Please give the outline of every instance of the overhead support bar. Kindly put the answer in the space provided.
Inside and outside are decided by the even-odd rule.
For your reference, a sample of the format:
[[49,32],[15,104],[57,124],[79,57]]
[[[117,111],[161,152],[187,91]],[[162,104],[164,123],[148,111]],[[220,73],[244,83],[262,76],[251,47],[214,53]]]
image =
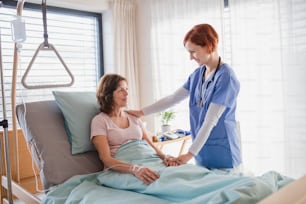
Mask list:
[[[44,35],[44,42],[40,44],[35,53],[29,64],[22,78],[22,84],[25,88],[30,89],[50,88],[63,87],[68,87],[73,85],[74,81],[74,77],[62,58],[53,45],[48,42],[47,22],[47,11],[46,0],[42,0],[42,13],[43,17]],[[40,51],[54,51],[58,59],[59,59],[61,63],[64,67],[70,78],[70,82],[68,83],[51,84],[35,85],[30,85],[26,83],[26,79],[34,63],[37,56]]]
[[[24,74],[21,81],[23,86],[28,89],[34,89],[47,88],[64,87],[68,87],[73,85],[74,81],[74,77],[61,57],[53,45],[48,43],[48,46],[45,45],[45,42],[44,42],[40,44],[35,53],[29,64],[29,65]],[[71,79],[69,83],[53,84],[35,85],[30,85],[26,83],[26,79],[28,74],[29,73],[39,52],[40,51],[47,51],[49,50],[54,51],[56,55],[61,62]]]

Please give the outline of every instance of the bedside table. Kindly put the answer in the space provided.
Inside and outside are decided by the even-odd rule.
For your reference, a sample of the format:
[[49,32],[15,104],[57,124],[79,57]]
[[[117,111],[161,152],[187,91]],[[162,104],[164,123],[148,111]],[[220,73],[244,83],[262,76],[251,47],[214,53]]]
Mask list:
[[187,135],[189,136],[183,136],[176,139],[167,140],[163,141],[153,142],[153,144],[161,150],[162,150],[162,149],[165,145],[174,143],[178,142],[182,142],[179,153],[179,155],[181,155],[184,149],[186,142],[191,139],[191,135]]

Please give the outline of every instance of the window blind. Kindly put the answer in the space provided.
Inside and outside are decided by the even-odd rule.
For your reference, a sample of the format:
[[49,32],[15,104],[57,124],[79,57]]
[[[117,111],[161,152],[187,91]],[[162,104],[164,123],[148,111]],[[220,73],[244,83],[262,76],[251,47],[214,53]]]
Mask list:
[[[47,20],[48,42],[54,46],[73,75],[75,80],[73,85],[67,88],[37,89],[25,89],[21,83],[21,79],[39,45],[44,42],[43,34],[44,32],[42,14],[40,6],[29,4],[25,5],[22,13],[22,17],[26,23],[26,40],[19,51],[20,52],[18,66],[17,77],[16,104],[41,100],[53,100],[52,90],[75,91],[95,91],[98,79],[103,74],[101,44],[101,18],[101,14],[78,11],[51,7],[47,6]],[[0,9],[0,22],[2,49],[3,71],[7,118],[9,122],[9,129],[11,129],[11,89],[14,47],[14,43],[12,39],[11,23],[16,17],[16,7],[3,5]],[[47,51],[39,51],[29,72],[25,82],[29,85],[37,85],[66,83],[70,83],[70,78],[63,65],[52,49]],[[3,113],[1,100],[1,108],[0,117],[2,118]]]

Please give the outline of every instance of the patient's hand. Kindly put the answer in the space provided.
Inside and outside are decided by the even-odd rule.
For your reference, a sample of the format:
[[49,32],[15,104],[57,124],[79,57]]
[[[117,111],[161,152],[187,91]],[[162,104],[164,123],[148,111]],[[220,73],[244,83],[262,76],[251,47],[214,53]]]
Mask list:
[[143,181],[146,185],[148,185],[152,183],[158,179],[159,178],[159,174],[153,170],[149,168],[135,165],[132,172],[134,176],[135,176],[139,179]]
[[144,114],[142,110],[125,110],[125,112],[127,112],[129,114],[133,115],[137,117],[141,117],[145,115]]

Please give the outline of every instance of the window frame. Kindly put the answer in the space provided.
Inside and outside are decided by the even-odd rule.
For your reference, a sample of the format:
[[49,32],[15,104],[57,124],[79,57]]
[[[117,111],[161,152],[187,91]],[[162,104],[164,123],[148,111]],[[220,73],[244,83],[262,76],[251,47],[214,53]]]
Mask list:
[[[98,66],[100,67],[99,74],[100,75],[96,77],[100,77],[104,74],[103,57],[103,43],[102,38],[103,40],[102,31],[102,13],[99,13],[84,11],[77,10],[64,8],[59,7],[49,6],[47,4],[47,12],[49,11],[63,13],[78,15],[91,16],[96,17],[98,22],[98,28],[99,36],[98,41],[99,39],[98,46],[98,50],[100,58]],[[9,0],[0,0],[0,7],[15,8],[17,7],[17,1]],[[32,3],[25,2],[23,7],[25,8],[23,9],[32,9],[36,11],[41,11],[41,5]]]
[[[103,57],[103,43],[102,38],[103,40],[102,31],[102,13],[83,11],[65,8],[56,7],[47,5],[47,13],[49,12],[65,14],[69,15],[70,14],[74,16],[88,16],[96,18],[96,31],[97,31],[95,39],[95,64],[96,62],[95,69],[95,79],[94,83],[98,83],[99,78],[104,74]],[[11,87],[8,86],[11,84],[10,80],[5,80],[6,87],[4,87],[6,94],[5,93],[6,103],[6,116],[9,121],[9,129],[12,129],[11,122],[10,122],[12,117],[11,113],[12,113],[11,107],[10,96],[7,92],[11,92]],[[7,0],[2,0],[0,3],[0,9],[2,8],[15,9],[17,15],[17,1]],[[26,11],[32,10],[36,12],[42,12],[41,5],[32,3],[25,2],[23,6],[23,10],[28,10]],[[9,55],[13,58],[13,50],[14,48],[13,45]],[[2,60],[4,54],[2,45],[1,55],[2,53]],[[0,118],[2,118],[2,113],[4,117],[2,107],[1,110],[1,114]],[[41,43],[43,40],[43,34],[41,37]],[[3,46],[3,37],[1,42]],[[86,68],[84,65],[83,69],[85,70]],[[10,67],[8,71],[12,70]],[[5,76],[8,78],[9,76]],[[48,22],[47,25],[48,27]]]

